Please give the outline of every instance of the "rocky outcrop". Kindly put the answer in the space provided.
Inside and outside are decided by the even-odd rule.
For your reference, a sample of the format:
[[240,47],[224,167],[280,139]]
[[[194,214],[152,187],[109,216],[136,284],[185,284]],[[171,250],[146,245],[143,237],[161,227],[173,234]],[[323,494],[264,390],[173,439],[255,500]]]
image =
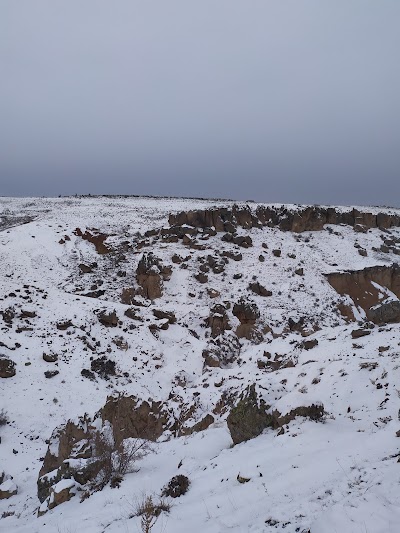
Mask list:
[[349,271],[327,274],[326,278],[335,290],[341,295],[348,295],[353,301],[356,306],[364,310],[368,319],[378,324],[386,322],[400,322],[399,303],[393,302],[384,302],[388,297],[388,290],[400,299],[400,266],[396,264],[389,266],[381,266],[369,267],[362,270],[353,271]]
[[68,501],[74,496],[76,492],[81,487],[72,479],[62,479],[50,488],[49,495],[42,503],[38,510],[38,517],[43,516],[45,513],[59,505]]
[[136,275],[136,279],[138,284],[142,289],[143,296],[151,300],[152,300],[162,297],[163,281],[170,279],[172,273],[172,269],[163,265],[160,259],[155,256],[152,252],[144,253],[138,264]]
[[0,354],[0,378],[9,378],[15,376],[16,372],[16,363],[3,354]]
[[109,397],[106,403],[97,416],[101,418],[103,424],[107,421],[111,424],[114,441],[117,447],[125,438],[140,438],[155,441],[160,437],[167,426],[169,417],[165,408],[161,402],[147,401],[140,401],[136,396],[128,396],[121,395],[113,397]]
[[88,230],[84,232],[79,228],[75,229],[74,234],[91,243],[95,246],[96,251],[99,255],[103,255],[107,254],[111,252],[111,248],[106,245],[105,242],[109,235],[100,232],[94,229]]
[[256,323],[260,316],[259,310],[256,304],[253,301],[242,298],[233,306],[233,315],[241,322],[236,331],[236,335],[240,338],[245,338],[249,340],[261,340],[262,338],[256,327]]
[[118,318],[115,310],[112,312],[108,313],[105,311],[100,312],[98,315],[98,319],[101,324],[107,327],[116,327],[118,324]]
[[0,500],[6,499],[10,498],[18,493],[18,489],[16,485],[12,480],[13,479],[9,479],[0,484]]
[[171,311],[167,311],[155,309],[153,309],[153,314],[157,319],[162,320],[167,320],[170,325],[176,324],[177,320],[175,314]]
[[370,320],[376,324],[396,323],[400,322],[400,300],[394,301],[389,301],[382,304],[369,309],[367,315]]
[[222,304],[218,304],[211,308],[209,317],[206,320],[206,325],[211,328],[211,336],[214,338],[222,334],[227,330],[230,330],[231,328],[226,310],[226,308]]
[[264,297],[267,297],[272,296],[272,291],[271,291],[267,289],[262,285],[258,282],[254,282],[249,284],[249,290],[250,290],[257,295]]
[[338,210],[332,207],[312,206],[291,210],[283,206],[278,207],[272,206],[260,206],[253,212],[249,206],[239,206],[235,205],[231,208],[216,208],[205,210],[186,211],[176,214],[171,214],[169,218],[170,225],[187,226],[204,229],[212,227],[218,232],[224,232],[233,233],[239,227],[246,229],[264,226],[277,227],[284,231],[292,231],[298,233],[306,231],[321,231],[326,223],[335,225],[344,224],[354,227],[363,227],[367,229],[377,227],[383,229],[400,226],[400,216],[396,214],[361,212],[355,208],[348,211]]
[[273,419],[272,415],[268,413],[269,406],[265,404],[264,400],[257,395],[254,384],[247,388],[240,398],[236,406],[232,408],[227,418],[227,424],[234,444],[238,444],[256,437],[262,433],[265,428],[273,426]]
[[227,424],[234,444],[238,444],[259,436],[266,428],[278,429],[288,424],[298,416],[306,417],[314,421],[318,421],[322,419],[325,413],[323,404],[322,403],[296,407],[284,416],[276,410],[270,412],[270,408],[256,391],[255,384],[252,384],[242,393],[238,402],[231,410],[227,418]]
[[134,396],[119,395],[107,398],[106,404],[92,418],[87,415],[74,421],[70,421],[55,430],[49,440],[48,448],[40,471],[37,484],[39,501],[46,504],[41,507],[41,512],[46,512],[54,502],[61,503],[68,500],[77,490],[91,491],[100,490],[110,481],[111,458],[113,454],[119,458],[126,443],[156,441],[167,430],[177,436],[186,435],[206,429],[215,420],[209,413],[194,424],[196,405],[181,405],[181,412],[176,415],[161,402],[143,401]]

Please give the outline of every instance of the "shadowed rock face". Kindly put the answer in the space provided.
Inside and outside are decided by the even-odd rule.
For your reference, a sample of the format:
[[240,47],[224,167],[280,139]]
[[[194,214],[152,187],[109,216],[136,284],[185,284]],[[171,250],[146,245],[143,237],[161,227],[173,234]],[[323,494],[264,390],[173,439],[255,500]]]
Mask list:
[[[328,274],[326,275],[327,279],[334,289],[341,295],[349,295],[357,307],[362,308],[366,313],[369,319],[378,324],[388,322],[396,322],[400,321],[400,314],[397,302],[385,302],[385,293],[384,289],[387,289],[400,298],[400,267],[396,263],[391,266],[381,266],[369,267],[362,270]],[[374,284],[381,286],[382,290]]]
[[113,435],[116,445],[128,437],[148,439],[154,441],[161,436],[166,426],[168,419],[161,403],[162,402],[141,402],[134,396],[119,396],[117,397],[109,397],[100,414],[103,422],[107,421],[111,424],[113,431]]
[[230,208],[217,208],[205,210],[184,211],[180,213],[170,215],[169,222],[171,226],[190,226],[203,229],[214,227],[217,232],[231,232],[238,227],[246,229],[263,226],[278,227],[284,231],[302,232],[307,231],[321,231],[325,223],[335,225],[344,224],[359,228],[367,229],[377,227],[384,229],[400,226],[400,216],[384,213],[375,214],[366,212],[361,212],[355,209],[345,212],[339,211],[334,208],[329,208],[317,206],[310,206],[297,211],[290,211],[287,207],[260,206],[253,212],[248,206],[244,207],[234,206]]

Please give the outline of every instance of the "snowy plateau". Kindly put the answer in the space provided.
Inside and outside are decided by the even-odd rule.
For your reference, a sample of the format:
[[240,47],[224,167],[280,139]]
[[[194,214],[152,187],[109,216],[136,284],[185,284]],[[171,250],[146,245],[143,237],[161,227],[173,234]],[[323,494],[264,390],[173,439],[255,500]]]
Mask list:
[[400,210],[375,207],[335,207],[235,203],[231,201],[128,197],[66,197],[58,198],[0,198],[0,533],[132,533],[136,532],[194,533],[398,533],[400,529],[400,334]]

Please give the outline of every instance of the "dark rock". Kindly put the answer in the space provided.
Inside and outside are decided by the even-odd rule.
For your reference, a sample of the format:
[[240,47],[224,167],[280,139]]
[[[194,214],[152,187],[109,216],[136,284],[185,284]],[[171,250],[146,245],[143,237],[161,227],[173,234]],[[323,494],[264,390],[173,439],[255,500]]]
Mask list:
[[98,315],[98,319],[101,324],[107,327],[116,327],[118,324],[118,318],[115,310],[112,312],[108,313],[105,311],[100,312]]
[[173,264],[178,264],[182,263],[182,259],[178,254],[174,254],[171,259]]
[[63,331],[68,329],[68,328],[73,326],[71,320],[65,320],[67,321],[60,322],[56,324],[57,329]]
[[78,266],[82,274],[91,273],[93,272],[93,265],[87,265],[82,263],[78,265]]
[[125,305],[133,305],[134,300],[137,295],[137,291],[135,288],[131,287],[126,287],[122,289],[121,296],[121,302]]
[[10,326],[11,325],[12,325],[13,320],[16,316],[16,313],[14,307],[9,307],[4,310],[5,311],[0,311],[0,314],[2,314],[3,319],[6,324]]
[[312,339],[310,340],[306,340],[301,343],[301,347],[306,350],[309,350],[317,346],[318,344],[318,340],[316,339]]
[[54,353],[43,353],[43,360],[49,363],[53,363],[57,361],[58,359],[58,355]]
[[24,319],[25,318],[35,318],[37,316],[35,311],[21,310],[20,317]]
[[156,318],[160,319],[164,319],[168,320],[169,324],[175,324],[177,321],[175,314],[171,311],[165,311],[157,309],[153,309],[153,314]]
[[45,377],[49,379],[54,377],[59,374],[59,371],[57,370],[51,370],[49,371],[45,371],[44,373]]
[[285,415],[281,415],[277,410],[269,412],[269,407],[262,398],[258,396],[255,390],[255,384],[252,384],[242,393],[238,402],[231,410],[227,418],[228,427],[234,444],[237,444],[249,440],[258,436],[267,428],[279,429],[283,426],[288,424],[298,416],[306,417],[314,421],[319,421],[323,419],[325,413],[323,404],[313,404],[309,406],[300,406],[293,409]]
[[227,251],[223,251],[222,254],[223,257],[227,257],[235,261],[241,261],[243,258],[242,254],[238,252]]
[[351,332],[351,337],[354,339],[360,338],[364,336],[370,335],[371,331],[370,330],[362,329],[356,329]]
[[143,318],[138,314],[138,310],[134,308],[129,308],[125,311],[124,315],[130,319],[138,321],[143,322]]
[[104,244],[105,240],[110,236],[103,233],[98,232],[97,230],[93,230],[89,231],[87,230],[83,233],[80,228],[76,228],[74,234],[91,243],[94,245],[98,254],[101,255],[107,254],[111,252],[111,248]]
[[395,323],[400,323],[400,300],[393,301],[385,302],[378,306],[371,308],[367,313],[368,318],[376,324]]
[[292,359],[276,354],[273,358],[269,352],[264,352],[264,356],[267,358],[257,360],[257,367],[264,370],[271,371],[276,371],[285,368],[291,368],[295,366],[295,364]]
[[0,378],[8,378],[12,377],[16,375],[16,363],[3,354],[0,354]]
[[108,380],[110,376],[114,376],[116,373],[115,368],[117,364],[106,357],[107,356],[103,356],[99,358],[91,361],[91,370],[97,374],[104,379]]
[[248,288],[254,293],[258,295],[263,297],[267,297],[272,296],[272,291],[268,290],[258,282],[252,282],[254,283],[250,283]]
[[95,381],[96,378],[94,373],[87,369],[82,369],[81,374],[84,377],[91,380],[91,381]]
[[0,479],[1,483],[0,484],[0,500],[8,499],[10,498],[18,493],[18,489],[14,482],[10,479],[3,481]]
[[378,286],[386,288],[400,298],[400,265],[394,264],[390,266],[382,266],[368,267],[361,270],[350,271],[327,274],[326,276],[329,282],[336,291],[343,296],[348,295],[352,299],[356,306],[360,307],[368,314],[371,308],[382,304],[382,297],[387,296]]
[[234,236],[232,240],[233,243],[241,247],[246,248],[252,247],[252,240],[250,236]]
[[194,277],[198,282],[203,284],[208,282],[208,277],[205,273],[201,272],[200,272],[196,274],[195,273]]

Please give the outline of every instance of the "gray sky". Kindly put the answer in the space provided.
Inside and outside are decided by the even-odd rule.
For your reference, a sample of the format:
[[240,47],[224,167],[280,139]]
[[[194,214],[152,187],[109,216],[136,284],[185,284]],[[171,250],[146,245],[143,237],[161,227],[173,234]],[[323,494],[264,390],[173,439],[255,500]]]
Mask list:
[[270,202],[400,205],[400,0],[0,0],[0,195],[49,195],[87,193],[174,195],[247,199]]

